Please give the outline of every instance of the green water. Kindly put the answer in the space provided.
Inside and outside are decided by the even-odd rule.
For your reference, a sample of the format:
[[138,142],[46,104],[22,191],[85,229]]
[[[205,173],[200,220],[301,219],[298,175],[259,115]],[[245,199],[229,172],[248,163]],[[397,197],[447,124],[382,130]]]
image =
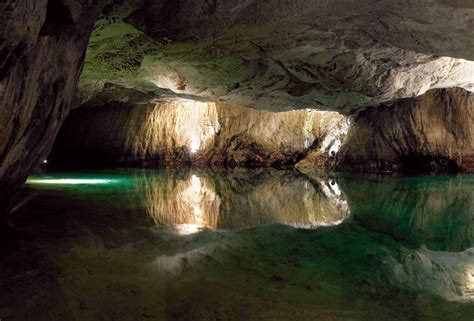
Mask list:
[[31,177],[18,197],[13,219],[21,237],[2,244],[0,279],[0,319],[5,320],[435,320],[474,320],[474,176],[377,177],[338,175],[305,175],[295,171],[259,170],[206,171],[200,170],[124,170],[74,173],[53,173]]

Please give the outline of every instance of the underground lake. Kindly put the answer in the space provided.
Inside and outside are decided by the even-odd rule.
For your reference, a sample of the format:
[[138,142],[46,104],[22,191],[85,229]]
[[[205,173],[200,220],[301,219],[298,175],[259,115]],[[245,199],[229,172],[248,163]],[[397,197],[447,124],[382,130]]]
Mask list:
[[474,321],[474,0],[0,0],[0,321]]
[[256,169],[171,169],[149,170],[114,169],[109,170],[70,172],[50,172],[30,176],[20,194],[12,215],[22,239],[3,247],[0,285],[10,293],[0,298],[0,315],[6,320],[345,320],[471,320],[474,313],[474,236],[473,214],[474,202],[474,175],[409,176],[351,175],[346,174],[306,175],[294,170]]

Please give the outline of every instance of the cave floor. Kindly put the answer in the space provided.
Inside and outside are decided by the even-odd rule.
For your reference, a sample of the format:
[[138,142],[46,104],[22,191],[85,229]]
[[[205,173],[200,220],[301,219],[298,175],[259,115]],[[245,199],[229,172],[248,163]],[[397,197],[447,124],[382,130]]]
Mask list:
[[474,320],[474,176],[432,176],[398,177],[334,175],[304,175],[296,171],[254,170],[213,171],[212,170],[111,170],[76,172],[54,172],[32,176],[18,196],[12,218],[18,234],[0,244],[0,317],[2,321],[19,320],[353,320]]

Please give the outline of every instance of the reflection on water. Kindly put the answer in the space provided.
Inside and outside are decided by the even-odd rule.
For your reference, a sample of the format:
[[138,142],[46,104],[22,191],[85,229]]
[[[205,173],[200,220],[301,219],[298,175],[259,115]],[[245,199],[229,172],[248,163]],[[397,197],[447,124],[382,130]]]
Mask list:
[[183,170],[151,170],[85,173],[55,173],[29,178],[28,185],[37,190],[61,192],[88,200],[91,207],[111,206],[117,208],[119,213],[128,209],[138,216],[148,215],[156,225],[172,227],[181,234],[193,234],[205,229],[218,230],[242,229],[271,224],[282,224],[300,228],[312,228],[337,225],[349,220],[371,230],[386,234],[411,247],[425,247],[431,250],[453,251],[458,252],[470,248],[474,240],[474,176],[421,176],[417,177],[349,176],[345,175],[319,176],[305,175],[295,171],[285,171],[268,169],[250,170],[237,169],[216,171],[187,169]]
[[176,227],[179,233],[186,234],[197,233],[203,228],[216,228],[219,214],[219,210],[221,202],[212,185],[205,180],[193,174],[183,177],[179,175],[169,175],[165,175],[148,177],[144,179],[144,184],[139,186],[139,189],[143,189],[143,193],[139,191],[148,213],[153,219],[157,225],[167,225]]
[[261,171],[251,171],[234,170],[217,174],[209,172],[196,172],[168,171],[159,175],[145,177],[143,184],[138,185],[138,192],[150,215],[158,225],[174,226],[180,233],[187,234],[197,232],[203,228],[218,229],[239,229],[268,224],[278,223],[303,228],[336,225],[348,217],[350,213],[347,202],[334,180],[324,180],[310,181],[304,176],[291,172],[287,173],[269,170]]
[[0,244],[0,318],[7,320],[262,320],[471,320],[474,313],[474,176],[407,177],[403,178],[350,176],[312,176],[290,171],[236,169],[229,171],[191,170],[121,171],[78,173],[54,173],[31,178],[18,201],[13,219],[22,239]]
[[473,247],[474,237],[474,176],[460,176],[428,176],[393,178],[379,177],[372,178],[354,177],[346,177],[340,181],[343,189],[350,200],[351,208],[356,221],[372,230],[376,230],[390,235],[398,240],[406,242],[413,246],[425,246],[433,250],[461,251]]

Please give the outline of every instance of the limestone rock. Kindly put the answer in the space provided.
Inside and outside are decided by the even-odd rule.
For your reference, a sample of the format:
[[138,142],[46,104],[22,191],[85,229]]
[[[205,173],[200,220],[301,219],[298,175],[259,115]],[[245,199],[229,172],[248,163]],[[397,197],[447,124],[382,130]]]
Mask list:
[[323,1],[317,0],[271,1],[205,1],[201,0],[171,1],[129,1],[117,6],[103,18],[92,38],[88,53],[83,83],[98,79],[106,79],[140,90],[149,85],[198,98],[276,111],[311,108],[349,113],[385,102],[402,98],[418,96],[433,88],[461,87],[472,90],[474,72],[473,39],[474,8],[469,0],[450,1],[432,0],[395,2],[388,0],[355,0]]
[[182,100],[174,103],[164,102],[156,104],[136,104],[112,102],[102,106],[84,106],[73,111],[66,121],[53,150],[52,161],[67,163],[74,162],[84,164],[113,163],[168,165],[213,165],[257,167],[262,166],[287,167],[292,166],[305,156],[310,150],[318,150],[325,155],[334,154],[334,150],[339,148],[342,137],[347,131],[347,118],[335,112],[297,111],[275,113],[219,103],[214,103]]
[[306,25],[314,32],[339,31],[338,35],[366,33],[378,42],[422,53],[464,58],[474,60],[474,53],[468,49],[472,45],[474,4],[469,0],[430,0],[408,1],[374,0],[293,0],[289,1],[273,0],[262,1],[256,0],[235,1],[219,0],[210,1],[198,0],[185,0],[178,2],[171,0],[158,1],[150,0],[128,1],[129,5],[134,2],[136,10],[128,19],[156,38],[165,37],[174,41],[187,40],[204,40],[219,36],[230,29],[259,27],[271,24],[275,27],[272,34],[279,35],[284,34]]
[[86,105],[72,112],[60,134],[53,153],[53,160],[67,164],[73,162],[96,164],[102,162],[113,164],[147,164],[155,166],[170,165],[222,165],[226,167],[295,167],[304,172],[331,170],[355,172],[469,172],[474,171],[474,137],[471,129],[474,94],[460,88],[433,90],[422,96],[373,107],[351,117],[332,112],[305,110],[275,113],[221,103],[203,102],[186,100],[149,104],[109,102],[102,106]]
[[362,112],[356,117],[338,156],[338,169],[348,171],[374,172],[421,171],[461,171],[474,172],[474,133],[471,128],[474,120],[474,94],[458,88],[444,90],[433,90],[420,97],[383,105]]

